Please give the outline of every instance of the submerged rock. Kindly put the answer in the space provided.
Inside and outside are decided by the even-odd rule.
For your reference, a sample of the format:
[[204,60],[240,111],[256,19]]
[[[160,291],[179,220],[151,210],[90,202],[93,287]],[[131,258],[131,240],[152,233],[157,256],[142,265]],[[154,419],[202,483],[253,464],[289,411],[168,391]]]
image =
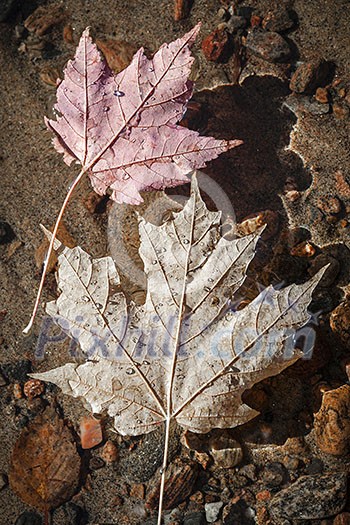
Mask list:
[[347,475],[344,473],[337,472],[324,475],[304,476],[299,479],[289,487],[279,492],[271,501],[269,507],[269,511],[272,518],[276,520],[276,523],[281,523],[284,519],[295,520],[304,520],[323,519],[341,512],[345,505],[347,494]]

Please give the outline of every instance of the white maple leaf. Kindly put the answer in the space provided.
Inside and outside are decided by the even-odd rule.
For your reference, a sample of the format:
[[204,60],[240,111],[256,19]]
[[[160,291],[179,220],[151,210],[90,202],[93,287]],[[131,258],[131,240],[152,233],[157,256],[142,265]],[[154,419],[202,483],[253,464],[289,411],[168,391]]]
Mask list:
[[323,274],[324,269],[303,285],[292,285],[280,290],[268,287],[239,312],[230,308],[232,298],[244,281],[248,266],[254,255],[260,232],[231,240],[220,236],[220,212],[209,212],[200,196],[195,176],[192,178],[191,196],[182,211],[159,227],[139,218],[140,250],[148,285],[145,305],[127,304],[112,257],[93,259],[79,247],[63,249],[59,257],[58,283],[61,294],[56,301],[48,303],[47,312],[64,331],[78,341],[88,360],[84,364],[71,363],[33,377],[54,383],[65,393],[82,398],[94,413],[107,412],[114,420],[115,427],[121,434],[136,435],[149,432],[165,421],[168,435],[171,420],[175,420],[184,428],[203,433],[215,427],[233,427],[246,422],[257,415],[256,411],[242,402],[241,397],[244,391],[268,376],[275,375],[296,361],[302,355],[289,344],[297,329],[307,323],[310,316],[307,311],[314,290]]

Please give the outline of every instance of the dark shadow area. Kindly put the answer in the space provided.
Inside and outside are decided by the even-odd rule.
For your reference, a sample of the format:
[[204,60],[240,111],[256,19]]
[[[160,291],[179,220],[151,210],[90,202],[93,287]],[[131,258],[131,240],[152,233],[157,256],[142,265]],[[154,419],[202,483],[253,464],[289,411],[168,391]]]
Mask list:
[[244,144],[220,157],[207,168],[206,172],[214,177],[230,198],[233,204],[238,221],[252,212],[268,209],[282,211],[283,207],[279,195],[283,191],[286,180],[292,176],[299,190],[305,190],[311,183],[311,176],[304,168],[301,158],[290,150],[285,150],[289,143],[291,130],[296,121],[295,115],[282,107],[283,98],[289,93],[288,87],[276,77],[248,77],[242,85],[222,87],[212,92],[207,91],[196,94],[194,98],[201,106],[205,121],[199,131],[207,135],[212,135],[218,138],[237,139],[243,140]]

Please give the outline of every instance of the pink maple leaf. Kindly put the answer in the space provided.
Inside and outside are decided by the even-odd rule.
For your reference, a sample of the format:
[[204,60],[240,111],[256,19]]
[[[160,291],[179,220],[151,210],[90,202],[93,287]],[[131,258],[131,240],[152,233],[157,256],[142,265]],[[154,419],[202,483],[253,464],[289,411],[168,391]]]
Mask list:
[[68,63],[64,75],[64,79],[57,89],[56,120],[46,120],[47,125],[56,135],[54,142],[56,149],[64,154],[64,160],[69,164],[74,160],[80,163],[89,175],[94,189],[98,194],[105,194],[109,187],[112,191],[112,200],[138,205],[142,200],[140,190],[160,189],[189,182],[187,175],[191,170],[204,167],[209,160],[241,143],[241,141],[216,140],[210,137],[201,137],[198,133],[177,125],[185,111],[193,90],[193,84],[188,78],[193,60],[191,56],[190,47],[199,31],[199,24],[185,36],[169,44],[163,44],[152,59],[148,59],[141,48],[135,55],[130,65],[118,75],[114,75],[90,38],[88,28],[82,35],[74,59]]
[[52,234],[31,319],[23,332],[28,333],[33,323],[38,307],[49,260],[62,216],[76,186],[84,175],[88,174],[96,192],[102,195],[110,189],[112,199],[120,203],[138,204],[143,201],[139,191],[170,187],[189,182],[187,175],[192,170],[204,167],[208,161],[215,158],[220,154],[240,144],[239,140],[217,140],[211,137],[204,137],[179,125],[193,91],[193,84],[188,78],[193,60],[190,49],[200,29],[200,23],[186,35],[169,44],[163,44],[152,59],[148,59],[141,48],[134,56],[130,65],[115,77],[89,36],[89,28],[83,32],[74,59],[68,62],[63,79],[57,90],[57,102],[54,107],[57,120],[45,119],[46,125],[55,134],[54,143],[56,149],[64,155],[65,162],[70,165],[74,160],[82,165],[82,169],[69,189],[57,218]]

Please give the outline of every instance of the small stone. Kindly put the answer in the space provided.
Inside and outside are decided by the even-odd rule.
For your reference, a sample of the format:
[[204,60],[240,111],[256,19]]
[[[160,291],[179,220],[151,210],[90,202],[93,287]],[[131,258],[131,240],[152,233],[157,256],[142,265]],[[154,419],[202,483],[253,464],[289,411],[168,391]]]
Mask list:
[[101,456],[106,463],[110,464],[114,462],[118,459],[118,450],[115,444],[111,441],[107,441],[104,446],[101,453]]
[[15,235],[11,227],[8,223],[4,221],[0,221],[0,245],[10,243],[15,237]]
[[336,196],[323,196],[325,197],[320,197],[317,202],[317,205],[320,210],[326,215],[334,215],[332,216],[338,215],[341,213],[343,206],[342,201]]
[[346,473],[337,472],[325,475],[303,476],[287,488],[280,491],[271,501],[269,507],[270,516],[278,523],[282,523],[282,519],[295,520],[313,520],[320,519],[332,516],[342,511],[346,503],[347,489],[347,477]]
[[350,525],[350,514],[349,512],[346,512],[339,514],[335,517],[333,521],[333,525]]
[[289,86],[291,90],[297,93],[313,94],[317,87],[321,87],[328,79],[330,72],[330,64],[320,59],[301,64],[292,75]]
[[26,511],[21,514],[17,519],[15,523],[15,525],[42,525],[43,523],[42,517],[36,513],[31,511]]
[[293,247],[290,251],[291,255],[297,257],[305,257],[310,258],[308,257],[313,257],[316,251],[314,247],[310,242],[306,241],[305,241]]
[[350,299],[348,299],[336,307],[330,317],[330,324],[332,331],[338,335],[344,344],[348,345],[350,342]]
[[294,20],[289,10],[282,7],[276,10],[270,11],[266,14],[262,22],[262,27],[267,30],[277,32],[277,33],[287,31],[294,26]]
[[43,394],[43,393],[45,389],[45,384],[41,381],[37,379],[31,379],[25,383],[23,389],[24,395],[30,400]]
[[52,4],[50,5],[40,6],[24,21],[24,26],[29,32],[33,33],[38,36],[41,36],[48,32],[52,27],[59,24],[66,19],[67,13],[63,5],[59,4]]
[[207,454],[208,453],[195,451],[195,453],[194,455],[197,462],[201,465],[204,470],[206,470],[211,462],[211,457]]
[[294,457],[290,456],[285,456],[282,461],[284,467],[288,470],[294,471],[298,469],[300,466],[300,462],[299,458]]
[[7,485],[8,483],[8,479],[5,473],[0,473],[0,491],[4,489]]
[[206,503],[205,506],[205,511],[206,519],[208,523],[214,523],[219,517],[220,512],[223,506],[223,502],[219,501],[220,502]]
[[226,21],[230,18],[230,14],[228,12],[224,7],[220,7],[217,12],[217,18],[222,21]]
[[232,438],[225,436],[221,436],[216,438],[210,442],[210,452],[213,458],[216,465],[221,468],[231,468],[237,465],[242,461],[243,457],[243,453],[241,445],[237,441]]
[[97,419],[92,416],[83,417],[80,423],[80,431],[81,445],[83,449],[89,449],[94,447],[98,445],[102,442],[103,438],[102,429],[100,420]]
[[174,0],[174,19],[175,21],[179,21],[184,19],[187,18],[190,12],[192,4],[192,0]]
[[[105,463],[103,459],[99,457],[95,456],[94,456],[90,459],[89,464],[89,466],[91,470],[98,470],[104,467],[105,465]],[[91,448],[90,446],[89,448]]]
[[350,385],[344,385],[336,389],[324,392],[320,410],[315,415],[314,424],[315,436],[317,445],[322,451],[336,456],[340,456],[348,453],[350,449]]
[[63,31],[63,38],[64,42],[68,44],[73,45],[75,44],[74,33],[74,29],[71,24],[68,24],[64,26]]
[[245,29],[247,26],[247,20],[243,16],[239,16],[233,15],[228,21],[226,24],[227,30],[231,33],[235,33],[240,30]]
[[202,492],[198,491],[195,492],[195,493],[190,496],[190,501],[192,501],[196,503],[200,504],[204,503],[204,497]]
[[261,477],[262,481],[269,487],[275,488],[281,486],[284,482],[288,475],[288,474],[285,468],[281,463],[277,462],[273,462],[265,466],[262,472]]
[[344,119],[348,118],[350,111],[349,107],[335,103],[334,103],[332,107],[334,116],[338,119]]
[[250,24],[252,28],[259,27],[261,25],[262,19],[260,16],[252,14],[250,21]]
[[52,67],[46,66],[41,69],[41,70],[39,74],[41,81],[45,84],[52,87],[57,88],[58,85],[60,81],[59,76],[60,78],[60,75],[57,69]]
[[295,190],[290,190],[285,193],[285,198],[290,202],[295,202],[300,199],[301,195],[301,194],[299,191]]
[[139,484],[135,484],[131,485],[130,492],[130,496],[140,500],[144,500],[145,496],[145,485],[141,483],[137,483]]
[[130,63],[137,49],[134,45],[129,43],[125,41],[112,39],[101,40],[97,39],[96,42],[97,47],[102,51],[109,66],[114,72],[114,73],[118,73],[127,67]]
[[315,99],[319,102],[323,104],[325,104],[329,102],[329,94],[327,88],[319,87],[316,90]]
[[23,396],[22,388],[20,384],[21,383],[15,383],[13,386],[13,394],[15,399],[21,399]]
[[269,62],[282,62],[288,60],[291,54],[290,47],[284,38],[276,32],[269,32],[259,28],[253,28],[248,33],[246,44],[247,49],[253,54]]
[[202,50],[205,57],[208,61],[220,62],[227,59],[230,51],[231,46],[228,32],[225,28],[220,29],[218,28],[215,30],[202,41]]
[[243,235],[247,235],[256,231],[264,225],[266,226],[261,236],[262,240],[266,240],[274,236],[278,232],[279,228],[279,218],[277,213],[271,210],[266,210],[249,215],[243,219],[241,223],[237,224],[237,229],[239,233]]
[[245,465],[239,469],[239,474],[243,475],[250,480],[254,482],[255,481],[257,480],[257,470],[256,466],[253,463]]

